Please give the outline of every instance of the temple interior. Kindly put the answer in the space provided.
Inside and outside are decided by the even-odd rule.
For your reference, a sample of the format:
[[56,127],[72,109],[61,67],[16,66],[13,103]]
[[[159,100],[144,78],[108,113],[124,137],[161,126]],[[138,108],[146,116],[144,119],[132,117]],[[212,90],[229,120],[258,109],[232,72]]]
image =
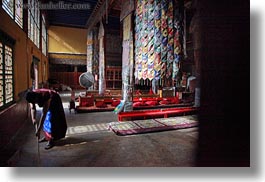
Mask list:
[[[250,25],[249,2],[243,1],[178,0],[9,0],[1,0],[0,5],[0,152],[0,166],[17,167],[201,167],[250,167],[250,138],[249,103],[249,79]],[[28,90],[43,89],[55,90],[61,97],[68,127],[65,138],[55,143],[54,147],[49,150],[43,149],[43,144],[36,143],[35,131],[31,121],[29,104],[25,99],[25,94]],[[41,118],[42,108],[37,108],[37,117]],[[243,115],[245,119],[232,119]]]

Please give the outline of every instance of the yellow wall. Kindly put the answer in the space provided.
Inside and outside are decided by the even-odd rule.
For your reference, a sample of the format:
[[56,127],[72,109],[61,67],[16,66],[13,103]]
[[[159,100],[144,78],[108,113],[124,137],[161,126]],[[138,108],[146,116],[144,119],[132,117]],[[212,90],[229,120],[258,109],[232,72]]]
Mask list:
[[48,30],[49,39],[48,44],[48,52],[55,53],[61,53],[86,54],[87,52],[86,44],[87,38],[87,29],[73,28],[58,26],[50,26]]
[[[42,54],[42,53],[27,36],[27,35],[15,22],[1,7],[0,9],[0,18],[1,16],[0,27],[1,31],[13,38],[15,41],[14,50],[13,48],[14,54],[13,52],[14,58],[13,57],[14,63],[14,74],[15,94],[15,98],[17,101],[18,97],[18,93],[19,93],[26,90],[27,89],[32,86],[32,81],[30,77],[30,67],[32,60],[33,56],[37,57],[40,61],[40,65],[43,65],[44,60],[48,63],[48,61],[47,57]],[[47,75],[48,73],[48,64],[46,64],[47,65],[46,74],[46,78],[43,78],[43,69],[39,69],[39,82],[46,81],[48,77]]]

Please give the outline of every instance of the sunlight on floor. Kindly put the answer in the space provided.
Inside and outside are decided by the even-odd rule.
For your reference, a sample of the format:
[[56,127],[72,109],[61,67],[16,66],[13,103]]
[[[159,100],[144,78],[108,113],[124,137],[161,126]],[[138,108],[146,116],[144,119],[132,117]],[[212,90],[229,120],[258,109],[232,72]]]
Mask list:
[[80,145],[84,145],[88,143],[86,142],[80,142],[82,143],[69,144],[65,144],[64,146],[66,147]]
[[107,123],[104,123],[100,124],[88,125],[80,126],[68,127],[66,135],[70,135],[79,134],[90,132],[101,131],[108,131],[109,124]]

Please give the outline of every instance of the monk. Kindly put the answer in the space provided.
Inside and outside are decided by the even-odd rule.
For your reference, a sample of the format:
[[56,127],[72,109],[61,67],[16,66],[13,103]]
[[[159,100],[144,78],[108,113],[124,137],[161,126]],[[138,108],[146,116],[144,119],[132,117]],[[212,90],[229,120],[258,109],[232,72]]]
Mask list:
[[[35,89],[35,90],[27,92],[26,97],[26,99],[30,105],[32,121],[36,129],[36,136],[40,137],[40,131],[43,130],[44,134],[43,138],[39,140],[39,142],[43,142],[47,141],[47,146],[46,144],[45,149],[49,149],[53,147],[54,145],[54,141],[64,138],[66,133],[67,127],[67,125],[64,111],[61,99],[59,95],[56,91],[48,89]],[[42,110],[42,114],[39,122],[36,121],[36,104],[38,104],[38,106],[43,108]]]

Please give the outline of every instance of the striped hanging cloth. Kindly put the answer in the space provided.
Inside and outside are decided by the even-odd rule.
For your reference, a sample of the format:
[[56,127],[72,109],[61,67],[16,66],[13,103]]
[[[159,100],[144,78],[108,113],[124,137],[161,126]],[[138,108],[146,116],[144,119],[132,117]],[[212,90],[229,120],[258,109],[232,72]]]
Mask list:
[[135,76],[136,84],[142,77],[142,34],[143,22],[143,9],[144,5],[142,4],[143,2],[143,0],[137,0],[135,17]]
[[181,30],[180,17],[177,9],[176,8],[174,15],[174,27],[175,31],[174,36],[174,53],[173,70],[172,79],[175,80],[177,80],[177,75],[178,75],[181,57],[181,40],[180,42]]
[[167,0],[162,0],[161,7],[161,26],[162,36],[161,53],[161,59],[164,64],[162,64],[161,74],[161,78],[163,78],[165,76],[166,72],[166,65],[165,65],[167,61],[167,52],[168,36],[167,17],[167,11],[168,9]]
[[149,0],[148,5],[148,64],[147,76],[150,81],[154,78],[154,56],[155,58],[154,51],[154,31],[155,27],[154,14],[154,0]]
[[143,16],[143,20],[142,33],[143,31],[142,38],[142,77],[145,81],[147,78],[147,73],[148,65],[147,67],[148,57],[148,5],[148,0],[143,0],[143,10],[142,8]]
[[154,13],[155,25],[154,30],[155,34],[154,39],[154,51],[155,56],[154,61],[154,65],[155,79],[158,80],[160,79],[161,73],[161,44],[162,40],[161,23],[161,0],[155,0],[155,8]]
[[174,44],[173,23],[173,2],[170,0],[168,4],[168,9],[167,13],[168,21],[168,36],[167,53],[167,70],[166,77],[169,78],[172,76],[172,71],[173,57],[173,48]]
[[138,65],[140,61],[141,63],[141,56],[138,56],[142,54],[140,51],[141,43],[141,32],[142,24],[141,26],[142,18],[142,0],[137,0],[136,4],[135,19],[135,49],[134,53],[135,61],[135,74],[134,72],[135,79],[135,83],[137,83],[139,78],[138,77],[138,73],[139,67]]

